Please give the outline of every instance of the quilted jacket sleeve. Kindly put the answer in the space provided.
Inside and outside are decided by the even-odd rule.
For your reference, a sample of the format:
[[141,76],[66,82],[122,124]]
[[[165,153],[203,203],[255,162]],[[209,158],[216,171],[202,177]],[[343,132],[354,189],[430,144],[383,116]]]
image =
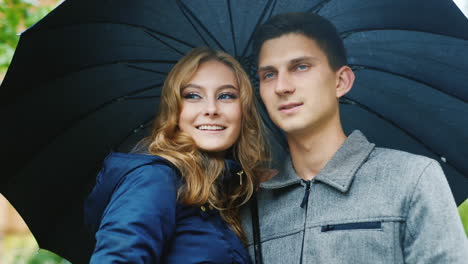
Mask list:
[[176,200],[176,177],[174,171],[169,167],[156,164],[142,166],[128,173],[113,193],[110,201],[103,214],[99,228],[95,236],[96,244],[90,263],[96,264],[109,263],[159,263],[162,255],[175,230]]

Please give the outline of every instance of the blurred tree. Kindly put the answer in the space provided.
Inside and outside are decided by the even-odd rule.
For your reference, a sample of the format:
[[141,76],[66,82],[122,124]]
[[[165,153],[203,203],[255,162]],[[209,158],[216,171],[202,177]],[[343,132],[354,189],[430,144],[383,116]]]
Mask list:
[[57,255],[53,253],[46,250],[39,250],[39,251],[28,259],[26,263],[29,264],[71,264],[71,263]]
[[468,199],[466,199],[458,208],[464,227],[467,236],[468,238]]
[[46,1],[36,0],[0,0],[0,81],[3,79],[12,58],[19,39],[19,33],[31,26],[42,18],[56,6],[59,0],[50,0]]

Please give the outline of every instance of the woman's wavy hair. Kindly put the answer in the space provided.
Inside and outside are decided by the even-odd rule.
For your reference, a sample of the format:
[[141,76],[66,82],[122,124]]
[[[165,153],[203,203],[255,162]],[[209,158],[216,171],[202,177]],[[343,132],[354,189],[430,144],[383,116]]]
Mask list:
[[[257,183],[256,178],[269,158],[268,152],[264,140],[264,128],[256,104],[253,88],[248,76],[236,59],[224,52],[205,47],[200,47],[192,50],[175,65],[167,76],[162,91],[159,112],[155,120],[151,136],[145,139],[150,154],[161,156],[173,163],[179,170],[185,183],[178,189],[178,199],[187,205],[202,205],[207,204],[219,210],[223,218],[240,238],[245,241],[245,236],[240,225],[239,214],[239,207],[249,200]],[[218,61],[229,67],[235,75],[239,88],[242,113],[240,135],[238,139],[225,156],[229,156],[241,164],[244,173],[230,177],[225,177],[225,167],[224,158],[215,153],[203,152],[197,148],[193,139],[177,127],[182,107],[181,91],[185,87],[201,65],[208,61]]]

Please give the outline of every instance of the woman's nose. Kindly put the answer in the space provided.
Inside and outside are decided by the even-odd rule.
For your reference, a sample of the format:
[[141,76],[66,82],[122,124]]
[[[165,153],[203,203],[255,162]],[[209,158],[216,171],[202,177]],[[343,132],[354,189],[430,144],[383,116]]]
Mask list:
[[206,103],[204,111],[204,115],[209,116],[214,116],[219,114],[218,111],[218,106],[216,100],[211,100],[211,99],[206,102]]

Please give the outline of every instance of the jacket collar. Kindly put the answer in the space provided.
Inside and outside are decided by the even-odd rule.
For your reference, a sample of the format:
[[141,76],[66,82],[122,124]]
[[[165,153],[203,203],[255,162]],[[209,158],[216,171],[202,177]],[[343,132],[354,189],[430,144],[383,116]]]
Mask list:
[[[356,130],[352,133],[351,133],[343,144],[334,155],[331,159],[314,179],[315,181],[319,181],[339,190],[341,192],[347,192],[357,171],[367,159],[372,151],[375,147],[375,144],[370,143],[360,131]],[[283,172],[277,175],[270,180],[262,183],[259,187],[269,189],[275,189],[280,188],[301,182],[301,178],[296,174],[290,156],[284,165]]]
[[225,170],[229,175],[229,177],[236,175],[240,176],[240,174],[243,174],[243,170],[240,163],[232,159],[225,159],[224,162],[225,166]]

